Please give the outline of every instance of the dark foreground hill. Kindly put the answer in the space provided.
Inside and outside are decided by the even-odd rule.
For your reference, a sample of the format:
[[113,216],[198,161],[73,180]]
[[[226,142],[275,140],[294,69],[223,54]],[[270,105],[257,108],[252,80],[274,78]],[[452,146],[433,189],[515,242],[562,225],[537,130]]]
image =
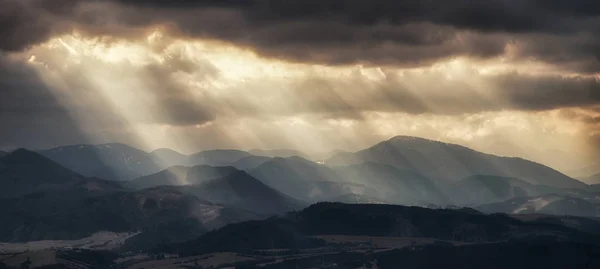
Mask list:
[[101,194],[71,190],[36,193],[20,197],[0,200],[0,241],[9,242],[21,242],[37,240],[62,240],[83,238],[99,231],[128,232],[146,232],[159,231],[165,234],[172,232],[177,234],[198,235],[215,228],[234,222],[260,218],[257,214],[242,210],[235,209],[200,200],[194,196],[177,191],[163,188],[155,188],[135,192],[125,191],[118,191]]
[[532,241],[513,241],[483,244],[456,246],[442,244],[373,252],[341,252],[290,259],[277,263],[260,266],[253,264],[245,264],[243,268],[264,268],[268,269],[291,268],[372,268],[391,269],[395,268],[418,269],[458,268],[465,269],[498,268],[525,269],[537,268],[552,269],[583,269],[600,267],[600,246],[592,244],[546,240],[534,240]]
[[155,174],[142,177],[125,183],[126,186],[136,189],[140,189],[149,188],[157,186],[168,186],[172,189],[196,196],[202,200],[252,211],[261,214],[281,214],[304,207],[306,203],[298,201],[266,185],[262,182],[243,171],[238,170],[234,167],[228,166],[216,167],[204,165],[190,167],[174,166]]
[[[543,237],[580,242],[600,242],[598,235],[555,222],[541,221],[523,221],[504,214],[487,215],[471,209],[431,209],[416,207],[371,204],[353,205],[334,203],[318,203],[298,212],[293,212],[284,217],[258,221],[254,221],[232,224],[202,236],[195,240],[169,247],[168,251],[177,251],[187,255],[224,251],[250,251],[254,249],[289,249],[322,247],[325,243],[312,237],[319,235],[337,235],[360,236],[430,238],[474,243],[493,242],[520,239]],[[595,231],[600,232],[600,223],[594,222]]]

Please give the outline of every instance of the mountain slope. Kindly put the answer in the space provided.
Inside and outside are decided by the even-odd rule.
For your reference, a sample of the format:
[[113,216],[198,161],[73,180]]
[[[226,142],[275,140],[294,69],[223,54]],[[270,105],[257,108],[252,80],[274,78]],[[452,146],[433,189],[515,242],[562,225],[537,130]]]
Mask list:
[[176,186],[196,184],[213,179],[223,177],[235,172],[239,171],[233,167],[223,166],[225,167],[215,167],[203,165],[191,167],[179,166],[174,166],[157,173],[135,179],[125,183],[125,185],[132,188],[139,189],[161,186]]
[[333,167],[333,169],[343,180],[355,183],[363,184],[376,190],[378,194],[377,198],[397,204],[424,204],[431,203],[441,205],[449,204],[450,200],[446,196],[434,182],[420,174],[414,171],[408,170],[402,170],[392,166],[379,163],[369,162],[347,166]]
[[458,182],[449,188],[448,192],[456,204],[469,206],[500,202],[510,199],[518,197],[535,196],[544,194],[565,192],[564,190],[541,185],[535,185],[516,178],[480,175],[474,175],[466,178]]
[[39,151],[39,153],[60,164],[76,172],[89,177],[96,177],[111,180],[123,181],[160,171],[161,167],[155,161],[151,155],[145,152],[127,145],[114,143],[115,144],[93,145],[78,145],[59,147],[51,149]]
[[254,149],[249,151],[249,153],[250,153],[257,156],[261,156],[274,158],[277,157],[284,158],[295,157],[299,157],[306,158],[305,154],[301,152],[296,150],[284,149],[264,150],[258,149]]
[[82,190],[94,191],[117,190],[121,188],[118,184],[101,180],[86,178],[64,167],[37,153],[23,149],[19,149],[3,157],[0,157],[0,197],[15,197],[41,191],[56,190],[61,190],[71,188],[76,188]]
[[[231,213],[232,209],[200,200],[193,196],[166,188],[156,188],[133,192],[122,191],[98,194],[82,193],[72,190],[38,193],[11,199],[2,199],[0,207],[3,213],[0,217],[0,241],[60,240],[82,238],[99,231],[112,231],[117,232],[134,231],[151,232],[160,231],[164,233],[198,235],[208,230],[220,227],[231,222],[258,218],[258,215],[241,210],[233,210],[237,213]],[[228,218],[222,218],[221,214],[225,214]]]
[[363,185],[344,181],[329,167],[312,162],[299,157],[291,157],[289,158],[274,158],[249,171],[250,174],[271,187],[297,199],[310,202],[326,201],[330,198],[339,196],[344,194],[353,193],[373,196],[376,191]]
[[250,157],[245,157],[234,162],[230,165],[240,170],[250,170],[255,168],[271,159],[270,157],[258,156],[248,156]]
[[2,157],[10,153],[5,151],[0,151],[0,157]]
[[176,165],[181,165],[183,166],[188,165],[188,156],[180,153],[171,149],[161,148],[162,149],[157,149],[149,153],[154,158],[155,162],[159,164],[163,167],[175,166]]
[[592,175],[588,177],[583,178],[582,180],[587,183],[590,184],[600,184],[600,173],[598,173],[593,175]]
[[367,149],[351,154],[343,154],[335,156],[325,162],[330,165],[345,165],[366,162],[376,162],[395,166],[399,168],[417,171],[429,178],[442,179],[454,181],[478,174],[520,178],[530,183],[565,188],[585,188],[585,184],[546,166],[523,159],[503,157],[482,153],[462,146],[413,137],[398,136],[375,145]]
[[183,192],[190,193],[203,200],[244,209],[262,214],[279,214],[298,209],[304,206],[304,204],[275,190],[243,171],[237,171],[223,177],[209,180],[193,185],[178,187]]
[[234,162],[246,157],[253,156],[253,155],[247,152],[239,150],[210,150],[196,153],[189,156],[188,163],[191,165],[199,165],[222,166],[229,166]]
[[520,197],[501,202],[484,205],[477,207],[477,209],[486,212],[498,212],[512,214],[528,214],[537,213],[555,215],[564,215],[590,217],[600,217],[600,204],[596,202],[566,195],[551,194],[533,197]]

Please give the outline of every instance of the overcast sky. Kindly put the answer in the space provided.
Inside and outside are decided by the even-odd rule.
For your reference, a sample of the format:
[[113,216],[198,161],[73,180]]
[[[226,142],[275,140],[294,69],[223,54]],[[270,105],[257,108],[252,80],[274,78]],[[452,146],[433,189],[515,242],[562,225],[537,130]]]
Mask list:
[[273,0],[196,0],[162,1],[106,0],[0,0],[0,148],[46,148],[65,144],[123,142],[146,150],[167,147],[186,153],[215,148],[292,148],[315,154],[337,149],[357,150],[396,135],[412,135],[461,144],[490,153],[530,158],[566,171],[599,161],[600,136],[600,1],[580,0],[311,0],[295,1]]

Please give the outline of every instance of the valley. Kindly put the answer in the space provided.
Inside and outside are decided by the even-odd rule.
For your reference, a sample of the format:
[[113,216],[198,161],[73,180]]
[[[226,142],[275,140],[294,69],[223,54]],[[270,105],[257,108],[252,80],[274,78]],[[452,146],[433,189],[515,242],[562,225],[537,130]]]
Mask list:
[[[1,266],[15,268],[28,261],[41,268],[179,268],[277,268],[316,267],[359,268],[366,266],[384,268],[398,257],[428,255],[447,257],[451,253],[478,253],[484,257],[491,252],[510,247],[524,251],[544,245],[570,250],[582,246],[593,253],[598,249],[600,234],[600,193],[595,186],[589,186],[548,167],[525,160],[489,155],[456,145],[416,138],[396,137],[355,153],[343,152],[324,161],[310,160],[308,156],[295,156],[295,151],[263,151],[215,150],[186,155],[165,148],[148,153],[122,144],[69,146],[36,152],[22,149],[6,153],[0,159],[1,208],[0,236]],[[435,268],[435,262],[425,264],[406,257],[407,268]],[[560,255],[561,262],[581,255],[569,252]]]

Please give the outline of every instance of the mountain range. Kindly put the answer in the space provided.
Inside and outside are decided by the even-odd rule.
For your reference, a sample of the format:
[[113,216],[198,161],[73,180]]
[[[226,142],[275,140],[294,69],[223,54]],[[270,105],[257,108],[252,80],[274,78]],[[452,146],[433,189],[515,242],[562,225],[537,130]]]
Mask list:
[[489,215],[470,209],[433,209],[392,205],[377,205],[373,204],[353,205],[337,203],[319,203],[297,212],[293,212],[281,217],[231,224],[187,242],[170,246],[170,251],[177,251],[185,255],[194,255],[206,253],[229,251],[242,252],[257,249],[295,249],[323,247],[326,243],[314,236],[330,235],[417,238],[433,238],[442,240],[478,243],[514,240],[524,240],[545,234],[554,238],[566,240],[575,240],[581,242],[597,242],[600,237],[600,221],[585,222],[585,226],[577,224],[578,219],[568,220],[550,217],[528,220],[524,220],[503,214],[493,214]]
[[[207,180],[199,192],[193,191],[194,186],[179,189],[168,186],[156,186],[136,189],[118,182],[84,177],[63,167],[42,155],[28,150],[20,149],[0,158],[0,182],[2,193],[0,209],[3,213],[0,217],[0,241],[18,241],[72,239],[85,237],[99,231],[130,232],[143,231],[141,237],[152,235],[163,236],[165,229],[172,229],[172,237],[199,234],[232,222],[266,217],[266,211],[270,214],[282,213],[299,208],[301,204],[281,195],[254,179],[248,177],[244,177],[245,173],[232,168],[236,172],[230,177]],[[198,177],[200,169],[189,168],[190,178]],[[243,207],[257,209],[251,212]],[[147,238],[142,241],[154,241]]]
[[442,179],[450,181],[457,181],[473,175],[489,175],[518,178],[530,183],[562,188],[584,188],[586,184],[565,175],[547,166],[520,158],[503,157],[482,153],[463,146],[424,139],[415,137],[398,136],[377,144],[369,148],[353,153],[340,154],[329,159],[324,162],[329,165],[345,165],[368,162],[374,162],[391,165],[398,168],[416,171],[432,179]]
[[3,211],[0,241],[24,241],[46,239],[70,239],[84,237],[98,231],[141,232],[128,245],[151,245],[160,242],[180,242],[190,239],[185,235],[198,236],[231,223],[247,220],[259,220],[301,209],[313,203],[330,201],[357,204],[398,204],[434,208],[470,206],[486,213],[528,214],[535,213],[598,217],[596,189],[540,164],[517,158],[500,157],[479,152],[460,146],[411,137],[397,137],[354,153],[342,152],[321,163],[301,157],[299,152],[282,150],[270,151],[211,150],[187,155],[168,149],[160,149],[149,153],[123,144],[87,145],[66,146],[37,152],[21,149],[0,156],[0,195]]

